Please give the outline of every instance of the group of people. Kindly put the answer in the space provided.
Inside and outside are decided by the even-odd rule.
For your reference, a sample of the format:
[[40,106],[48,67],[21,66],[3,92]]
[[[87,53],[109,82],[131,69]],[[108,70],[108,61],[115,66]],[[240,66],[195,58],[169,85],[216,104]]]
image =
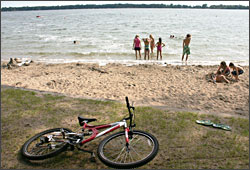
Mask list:
[[[150,57],[150,49],[151,51],[152,56],[154,52],[154,48],[157,47],[157,61],[159,57],[160,54],[160,58],[162,61],[162,47],[166,46],[165,45],[162,41],[162,40],[160,37],[159,40],[155,45],[155,40],[153,36],[152,37],[152,33],[150,36],[149,34],[149,38],[144,38],[142,39],[144,43],[145,46],[144,51],[144,57],[145,61],[147,58],[149,61]],[[141,51],[140,53],[141,47],[141,41],[139,37],[139,35],[136,35],[133,42],[133,50],[135,50],[136,59],[138,59],[138,53],[139,55],[139,59],[141,59]]]
[[[234,63],[230,62],[229,67],[224,60],[220,64],[220,65],[216,73],[212,78],[214,82],[224,82],[229,83],[229,82],[228,78],[231,74],[233,78],[234,77],[237,82],[239,79],[239,75],[243,74],[244,72],[243,68],[239,66],[236,66]],[[232,72],[231,70],[232,68]]]
[[[151,35],[149,35],[149,38],[143,38],[142,40],[144,43],[145,48],[144,49],[144,57],[145,61],[147,58],[149,61],[150,57],[150,50],[152,55],[151,56],[153,56],[154,52],[154,48],[157,47],[157,61],[159,58],[159,54],[160,56],[160,60],[162,60],[162,47],[166,46],[165,45],[162,41],[162,38],[159,38],[159,40],[156,44],[154,38],[151,33]],[[189,34],[188,33],[186,37],[183,41],[183,45],[182,62],[184,58],[185,53],[186,55],[186,62],[188,58],[188,56],[190,53],[190,49],[189,45],[191,40],[191,35]],[[140,53],[141,47],[141,41],[139,37],[139,35],[136,35],[133,42],[133,48],[131,49],[135,50],[136,60],[138,59],[138,55],[139,55],[139,59],[141,59],[141,51]],[[174,38],[174,35],[170,35],[170,38]]]
[[26,59],[16,58],[12,59],[14,58],[10,58],[10,60],[7,64],[7,68],[10,69],[13,67],[22,66],[29,66],[30,64],[30,63],[34,62],[30,59]]

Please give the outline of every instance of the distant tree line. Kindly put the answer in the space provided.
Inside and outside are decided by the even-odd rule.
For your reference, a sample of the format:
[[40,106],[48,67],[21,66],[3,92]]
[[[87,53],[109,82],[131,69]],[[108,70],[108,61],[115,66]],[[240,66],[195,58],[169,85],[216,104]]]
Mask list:
[[193,6],[183,5],[177,5],[169,4],[171,5],[161,4],[111,4],[97,5],[93,5],[87,4],[89,5],[74,5],[54,6],[48,6],[24,7],[5,7],[1,8],[1,11],[20,11],[39,10],[53,10],[72,9],[95,9],[114,8],[189,8],[208,9],[248,9],[249,11],[249,6],[235,5],[212,5],[208,7],[208,5],[206,4]]

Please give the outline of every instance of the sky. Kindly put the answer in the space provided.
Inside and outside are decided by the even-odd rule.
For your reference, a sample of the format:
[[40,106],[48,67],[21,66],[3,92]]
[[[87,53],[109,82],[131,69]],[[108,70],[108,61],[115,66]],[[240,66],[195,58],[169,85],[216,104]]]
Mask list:
[[132,4],[171,4],[171,3],[175,5],[177,4],[184,5],[188,5],[192,6],[199,5],[207,4],[208,6],[213,5],[221,5],[219,4],[228,5],[240,5],[249,6],[249,1],[1,1],[1,7],[14,7],[33,6],[56,6],[69,5],[73,5],[98,4],[123,4],[127,3]]

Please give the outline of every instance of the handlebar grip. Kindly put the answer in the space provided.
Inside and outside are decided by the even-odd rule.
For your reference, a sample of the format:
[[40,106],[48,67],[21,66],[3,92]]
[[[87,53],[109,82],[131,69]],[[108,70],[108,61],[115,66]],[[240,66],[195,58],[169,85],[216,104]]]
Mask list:
[[129,101],[127,96],[124,98],[126,98],[126,102],[128,109],[129,107]]

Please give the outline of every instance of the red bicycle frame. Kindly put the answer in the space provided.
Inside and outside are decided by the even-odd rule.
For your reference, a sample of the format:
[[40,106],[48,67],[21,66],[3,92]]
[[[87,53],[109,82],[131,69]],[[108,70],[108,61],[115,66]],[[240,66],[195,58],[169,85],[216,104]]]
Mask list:
[[[129,143],[128,133],[129,131],[129,127],[128,129],[127,124],[125,118],[124,120],[117,122],[105,125],[96,125],[98,126],[89,125],[85,122],[83,126],[83,129],[86,130],[86,129],[90,131],[92,131],[92,133],[91,137],[87,139],[82,141],[81,144],[87,143],[88,142],[94,139],[104,135],[117,129],[123,126],[124,126],[125,130],[126,143]],[[105,129],[107,130],[105,130],[101,132],[97,131],[101,129]],[[105,128],[109,128],[107,129]]]

